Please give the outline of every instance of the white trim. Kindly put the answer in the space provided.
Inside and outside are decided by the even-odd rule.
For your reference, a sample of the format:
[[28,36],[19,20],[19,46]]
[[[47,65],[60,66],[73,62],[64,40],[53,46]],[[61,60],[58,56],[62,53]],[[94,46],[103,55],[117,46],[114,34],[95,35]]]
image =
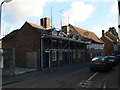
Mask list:
[[50,51],[45,51],[45,53],[50,53]]
[[51,68],[51,63],[50,52],[49,53],[49,68]]

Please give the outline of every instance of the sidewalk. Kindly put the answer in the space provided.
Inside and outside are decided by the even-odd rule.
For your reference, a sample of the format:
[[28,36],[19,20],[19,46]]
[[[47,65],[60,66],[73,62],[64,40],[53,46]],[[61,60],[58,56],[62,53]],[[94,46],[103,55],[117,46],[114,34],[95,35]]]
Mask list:
[[30,72],[26,72],[19,74],[21,73],[11,76],[6,76],[2,77],[2,84],[3,86],[9,84],[19,82],[24,80],[28,80],[28,79],[40,77],[44,75],[46,75],[50,73],[63,71],[67,70],[68,71],[72,69],[75,70],[73,69],[78,69],[84,67],[88,65],[88,63],[83,63],[79,64],[71,65],[67,65],[63,67],[58,68],[60,67],[45,70],[41,71],[43,70],[35,70]]

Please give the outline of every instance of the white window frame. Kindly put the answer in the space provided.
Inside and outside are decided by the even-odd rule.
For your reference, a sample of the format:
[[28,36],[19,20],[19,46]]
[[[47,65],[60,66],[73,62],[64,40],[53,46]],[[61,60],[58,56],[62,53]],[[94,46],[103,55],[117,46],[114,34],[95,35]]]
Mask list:
[[76,56],[76,50],[73,50],[73,57],[75,60]]
[[58,59],[60,60],[64,59],[61,57],[63,56],[62,51],[57,52],[60,53],[58,55]]
[[52,51],[52,61],[57,61],[57,51]]
[[82,51],[78,50],[78,58],[81,58],[81,52]]

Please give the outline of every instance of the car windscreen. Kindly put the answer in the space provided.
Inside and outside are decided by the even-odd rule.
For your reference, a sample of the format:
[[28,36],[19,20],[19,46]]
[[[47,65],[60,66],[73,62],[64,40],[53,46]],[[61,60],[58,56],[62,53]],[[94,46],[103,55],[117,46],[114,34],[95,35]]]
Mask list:
[[116,58],[114,57],[106,57],[109,59],[114,60]]
[[104,58],[102,57],[96,57],[91,60],[93,61],[104,61]]

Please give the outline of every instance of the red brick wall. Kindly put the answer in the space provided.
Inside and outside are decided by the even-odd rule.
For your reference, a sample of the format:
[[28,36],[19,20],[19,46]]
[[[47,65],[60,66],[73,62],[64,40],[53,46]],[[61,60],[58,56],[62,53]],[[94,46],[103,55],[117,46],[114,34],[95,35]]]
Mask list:
[[112,55],[114,52],[114,44],[109,40],[103,36],[101,39],[104,41],[104,47],[105,55]]
[[16,52],[16,61],[15,63],[17,67],[26,67],[26,54],[27,52],[31,52],[38,51],[39,48],[40,50],[40,33],[38,33],[37,31],[33,31],[36,30],[31,27],[31,25],[30,27],[28,23],[25,23],[16,36],[15,39],[6,41],[3,41],[3,48],[15,48]]
[[[22,66],[20,65],[25,66],[26,66],[26,54],[27,52],[31,52],[38,51],[39,48],[40,50],[40,34],[32,29],[32,28],[27,25],[25,27],[20,30],[16,37],[16,55],[17,53],[16,57],[17,55],[16,60],[17,60],[16,63],[17,66]],[[21,60],[21,64],[20,62]]]
[[8,40],[2,41],[2,48],[15,48],[15,39],[12,39]]

